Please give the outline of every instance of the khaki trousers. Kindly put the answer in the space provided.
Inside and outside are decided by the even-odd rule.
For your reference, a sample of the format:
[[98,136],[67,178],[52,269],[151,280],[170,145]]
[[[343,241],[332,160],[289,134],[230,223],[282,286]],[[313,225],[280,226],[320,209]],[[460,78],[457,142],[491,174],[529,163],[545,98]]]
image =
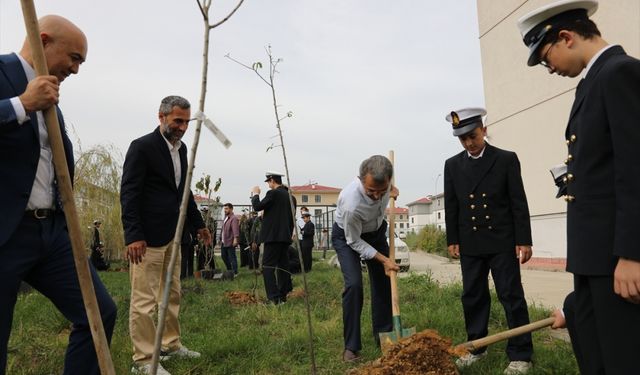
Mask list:
[[[130,270],[131,292],[129,320],[130,334],[133,346],[133,361],[137,363],[150,362],[153,354],[156,328],[155,323],[159,306],[161,304],[166,275],[170,260],[170,249],[172,242],[162,247],[147,247],[145,255],[141,263],[131,265]],[[162,350],[174,351],[181,346],[180,337],[180,328],[178,318],[180,303],[181,288],[179,280],[181,265],[179,252],[173,272],[171,288],[162,340]]]

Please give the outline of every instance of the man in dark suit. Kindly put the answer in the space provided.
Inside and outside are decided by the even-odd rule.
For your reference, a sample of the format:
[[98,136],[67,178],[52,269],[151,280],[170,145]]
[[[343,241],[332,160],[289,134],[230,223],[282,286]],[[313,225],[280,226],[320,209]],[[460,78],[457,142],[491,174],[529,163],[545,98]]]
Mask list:
[[304,224],[301,230],[302,239],[300,242],[301,250],[303,258],[304,266],[304,271],[309,272],[312,268],[312,249],[314,245],[315,227],[314,223],[311,221],[311,217],[310,212],[306,211],[302,213],[302,217]]
[[[282,185],[282,174],[274,172],[266,172],[266,181],[270,189],[261,201],[259,197],[260,190],[258,186],[253,187],[251,194],[251,200],[254,211],[264,210],[260,234],[260,240],[264,245],[264,250],[262,263],[264,280],[267,297],[270,303],[277,305],[286,302],[288,292],[292,290],[291,276],[288,272],[289,266],[288,247],[292,242],[292,237],[295,223],[290,202],[288,189]],[[295,211],[296,201],[292,196],[294,208]]]
[[637,340],[640,335],[640,248],[637,237],[640,206],[640,164],[638,158],[640,103],[640,61],[627,55],[620,45],[608,45],[589,16],[595,12],[598,5],[597,1],[563,1],[542,7],[522,17],[517,23],[524,42],[529,49],[528,66],[542,64],[551,73],[570,77],[583,76],[577,88],[565,135],[568,148],[567,165],[567,270],[574,274],[576,334],[571,338],[578,341],[582,355],[581,369],[588,374],[638,374],[637,353]]
[[[150,363],[154,348],[155,326],[153,318],[157,307],[161,302],[164,283],[163,276],[167,271],[180,208],[183,191],[190,188],[185,185],[187,170],[187,147],[180,140],[186,131],[190,118],[190,102],[178,96],[168,96],[162,100],[158,115],[160,125],[152,132],[131,142],[124,164],[121,191],[122,218],[127,248],[127,257],[131,263],[130,333],[134,349],[132,373],[150,373]],[[182,346],[178,317],[180,302],[180,260],[174,267],[165,329],[162,340],[162,345],[168,356],[197,358],[201,355]],[[211,241],[211,236],[204,223],[191,193],[186,214],[185,228],[194,227],[207,246]],[[189,243],[189,231],[182,231],[182,244]],[[168,374],[168,372],[159,366],[158,374]]]
[[[455,257],[460,257],[463,281],[462,301],[468,340],[486,337],[491,303],[487,276],[491,272],[499,299],[504,308],[509,328],[514,328],[529,323],[527,305],[522,287],[518,257],[523,264],[532,256],[530,220],[528,206],[520,172],[520,164],[516,154],[490,145],[485,141],[486,131],[481,118],[487,113],[483,108],[466,108],[451,113],[445,117],[453,126],[453,134],[458,137],[465,150],[445,161],[444,176],[445,212],[448,252]],[[509,339],[506,349],[510,362],[505,374],[524,374],[531,368],[532,344],[530,333]],[[486,355],[486,347],[457,359],[458,367],[469,366]]]
[[[31,48],[26,41],[19,54],[0,55],[0,181],[0,206],[2,210],[0,223],[0,374],[6,373],[7,347],[18,290],[23,279],[52,301],[65,317],[73,323],[65,359],[64,374],[100,374],[89,325],[83,303],[64,215],[58,197],[48,133],[41,111],[58,103],[59,85],[69,74],[76,74],[87,54],[87,40],[82,31],[71,22],[62,17],[50,15],[39,19],[40,34],[50,75],[35,77]],[[116,307],[94,269],[90,268],[107,339],[110,340],[116,317]],[[56,106],[69,171],[73,182],[74,164],[72,145],[67,135],[61,111]]]

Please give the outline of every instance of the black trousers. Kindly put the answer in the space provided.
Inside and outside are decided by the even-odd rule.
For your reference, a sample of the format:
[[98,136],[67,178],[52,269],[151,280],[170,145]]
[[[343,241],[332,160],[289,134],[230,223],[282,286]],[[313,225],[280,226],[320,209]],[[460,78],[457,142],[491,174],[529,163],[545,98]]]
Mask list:
[[[361,335],[361,316],[363,305],[363,288],[361,263],[359,254],[347,245],[344,230],[334,223],[332,230],[332,242],[338,257],[344,281],[344,289],[342,295],[344,347],[355,352],[362,350]],[[388,332],[393,329],[392,318],[390,279],[385,275],[383,264],[373,259],[366,261],[370,283],[372,326],[374,340],[379,343],[379,332]],[[384,222],[376,232],[364,233],[360,237],[385,256],[389,256],[389,249],[386,237],[387,224]]]
[[311,241],[301,241],[301,250],[302,254],[304,271],[307,272],[311,271],[312,267],[312,254],[313,242]]
[[[63,213],[58,213],[46,219],[39,219],[26,215],[8,241],[0,247],[0,374],[5,375],[7,359],[7,345],[11,329],[14,308],[21,283],[24,280],[50,300],[72,325],[65,357],[63,374],[100,374],[89,324],[85,310],[79,284],[70,242]],[[97,274],[94,268],[90,263],[91,276],[107,340],[110,341],[117,315],[116,306]]]
[[181,244],[181,270],[180,279],[183,279],[193,277],[194,269],[194,247],[190,244]]
[[[528,309],[521,282],[520,267],[515,251],[510,251],[493,254],[471,256],[461,254],[460,261],[462,270],[463,286],[462,302],[468,339],[473,340],[487,336],[491,302],[488,279],[490,270],[499,300],[503,306],[509,328],[515,328],[529,323]],[[507,357],[512,361],[530,361],[533,351],[531,334],[528,333],[509,339],[506,348]],[[474,352],[477,354],[485,351],[486,347]]]
[[580,354],[576,354],[581,373],[589,375],[594,374],[640,374],[640,368],[638,364],[640,329],[640,305],[630,303],[614,293],[614,284],[612,276],[587,276],[574,274],[575,302],[575,328],[572,334],[570,330],[571,339],[578,344]]
[[271,301],[277,304],[286,301],[286,296],[292,289],[292,285],[291,276],[289,272],[289,262],[288,251],[289,243],[283,242],[272,242],[264,244],[263,265],[263,276],[267,298]]
[[250,250],[250,255],[248,267],[250,269],[259,269],[260,267],[259,259],[260,255],[260,245],[256,243],[256,247],[255,250]]

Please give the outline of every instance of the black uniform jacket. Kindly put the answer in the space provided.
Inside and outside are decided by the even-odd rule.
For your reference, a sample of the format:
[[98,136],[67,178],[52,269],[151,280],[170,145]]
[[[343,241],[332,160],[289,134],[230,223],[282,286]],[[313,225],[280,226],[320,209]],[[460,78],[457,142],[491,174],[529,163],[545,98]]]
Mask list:
[[[155,247],[163,246],[173,240],[178,220],[180,207],[187,171],[187,163],[186,146],[184,142],[179,150],[181,166],[181,177],[180,184],[176,188],[173,164],[168,146],[158,127],[152,132],[133,141],[130,146],[124,162],[121,189],[122,220],[125,234],[125,245],[136,241],[145,240],[148,246]],[[199,229],[205,227],[203,220],[191,193],[182,238],[182,243],[190,243],[189,227]]]
[[301,231],[302,235],[301,246],[305,248],[312,248],[314,244],[315,226],[313,222],[309,221],[307,222],[306,222]]
[[531,245],[530,217],[525,193],[521,177],[519,160],[514,152],[506,151],[487,144],[482,159],[472,160],[465,151],[450,158],[445,163],[444,182],[446,231],[448,245],[459,244],[461,254],[468,255],[488,254],[515,250],[515,245]]
[[[288,192],[285,187],[279,186],[278,188],[267,191],[265,196],[261,201],[257,194],[252,196],[252,206],[255,211],[259,211],[264,210],[260,234],[261,243],[280,242],[291,243],[292,239],[294,220],[292,215]],[[296,202],[294,197],[294,209],[295,211]]]
[[627,55],[620,46],[614,46],[604,52],[595,62],[578,87],[565,135],[569,154],[567,158],[567,236],[568,242],[567,271],[584,275],[612,275],[618,258],[624,257],[640,261],[640,245],[638,239],[640,208],[640,61]]

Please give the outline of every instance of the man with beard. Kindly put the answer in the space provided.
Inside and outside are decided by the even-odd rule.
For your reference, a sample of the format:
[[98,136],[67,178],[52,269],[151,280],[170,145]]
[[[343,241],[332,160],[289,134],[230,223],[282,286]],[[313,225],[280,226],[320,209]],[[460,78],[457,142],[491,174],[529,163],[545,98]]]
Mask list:
[[[127,248],[126,254],[131,264],[131,295],[129,321],[130,332],[134,352],[132,373],[150,374],[151,360],[154,349],[155,328],[154,317],[156,308],[160,305],[164,286],[163,278],[167,271],[170,258],[170,251],[177,224],[182,196],[187,172],[187,148],[181,141],[190,120],[190,103],[180,96],[168,96],[161,101],[158,116],[160,124],[153,132],[135,140],[131,143],[124,162],[121,192],[122,218]],[[199,358],[200,353],[187,349],[181,342],[178,316],[180,305],[180,260],[179,256],[174,268],[165,328],[162,340],[163,349],[168,357]],[[190,193],[185,228],[194,227],[207,246],[211,241],[211,236],[202,219],[192,195]],[[189,243],[189,231],[182,231],[182,243]],[[159,365],[157,374],[170,374]]]

